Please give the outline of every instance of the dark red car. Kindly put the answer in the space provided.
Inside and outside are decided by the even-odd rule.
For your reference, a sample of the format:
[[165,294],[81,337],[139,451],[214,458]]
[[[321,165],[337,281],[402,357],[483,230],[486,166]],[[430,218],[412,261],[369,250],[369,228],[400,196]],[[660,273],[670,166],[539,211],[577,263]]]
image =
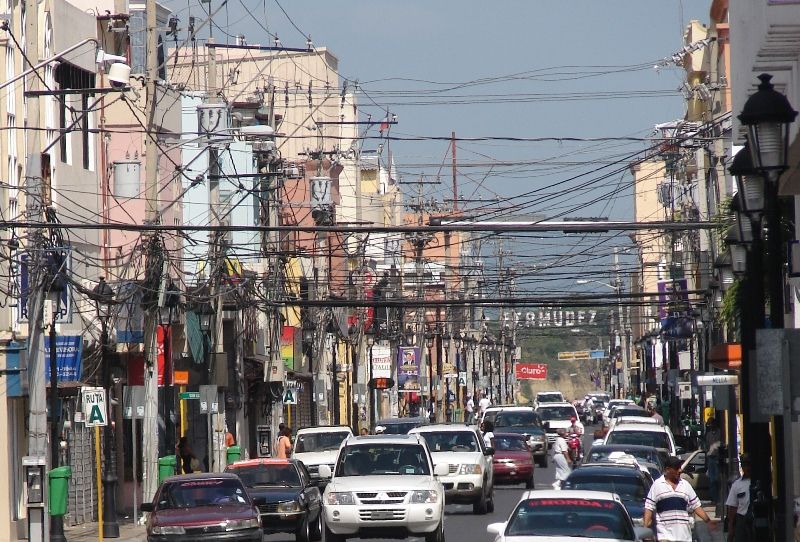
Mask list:
[[533,454],[526,441],[527,435],[495,432],[493,441],[494,445],[493,470],[495,484],[509,484],[524,483],[528,489],[532,489],[534,485],[534,473]]
[[147,522],[147,542],[262,542],[263,533],[257,509],[242,482],[236,474],[216,473],[202,473],[169,477],[161,484],[151,503],[143,503],[141,509],[149,514]]

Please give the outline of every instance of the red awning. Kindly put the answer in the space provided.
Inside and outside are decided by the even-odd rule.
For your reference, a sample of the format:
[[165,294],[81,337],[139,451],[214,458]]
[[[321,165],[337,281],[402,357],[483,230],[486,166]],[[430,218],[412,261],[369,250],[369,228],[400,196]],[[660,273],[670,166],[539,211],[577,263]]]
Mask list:
[[708,361],[714,368],[722,370],[738,370],[741,368],[742,356],[741,343],[723,343],[710,347],[708,354]]

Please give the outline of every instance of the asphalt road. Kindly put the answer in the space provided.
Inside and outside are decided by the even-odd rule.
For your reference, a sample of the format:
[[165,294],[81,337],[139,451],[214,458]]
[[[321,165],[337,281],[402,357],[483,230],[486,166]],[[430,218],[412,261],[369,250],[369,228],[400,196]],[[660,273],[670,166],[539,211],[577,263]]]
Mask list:
[[[448,542],[490,542],[490,537],[486,532],[486,526],[491,523],[505,521],[509,516],[525,490],[524,484],[496,486],[494,495],[495,505],[494,513],[483,515],[473,515],[471,505],[447,505],[445,512],[445,537]],[[555,479],[555,471],[552,461],[548,461],[548,468],[535,467],[534,480],[536,489],[552,489],[552,485]],[[290,535],[278,534],[264,537],[264,542],[294,542],[294,537]],[[584,441],[584,446],[587,450],[593,440],[591,436],[595,427],[587,426]],[[412,540],[424,540],[419,537]]]

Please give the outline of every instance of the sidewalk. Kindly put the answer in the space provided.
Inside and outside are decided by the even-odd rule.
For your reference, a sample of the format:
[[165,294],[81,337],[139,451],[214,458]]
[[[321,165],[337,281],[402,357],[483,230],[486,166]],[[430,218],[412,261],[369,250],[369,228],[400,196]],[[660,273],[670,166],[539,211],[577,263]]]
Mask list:
[[[99,540],[98,535],[98,523],[88,523],[75,526],[64,526],[66,542],[96,542]],[[124,542],[146,542],[147,538],[144,525],[135,525],[129,520],[120,520],[119,527],[120,534],[119,538],[109,538],[104,540]]]
[[720,518],[717,517],[714,504],[705,500],[702,507],[714,523],[716,523],[716,529],[712,531],[704,522],[696,518],[695,529],[696,539],[700,542],[723,542],[725,539],[725,534],[723,531],[723,524]]

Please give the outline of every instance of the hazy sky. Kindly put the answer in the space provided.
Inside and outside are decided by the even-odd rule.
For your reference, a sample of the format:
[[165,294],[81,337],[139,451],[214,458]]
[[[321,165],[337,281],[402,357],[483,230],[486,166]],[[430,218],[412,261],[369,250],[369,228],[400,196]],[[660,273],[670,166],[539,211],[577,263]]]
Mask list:
[[[492,1],[408,0],[231,0],[215,15],[214,39],[232,42],[235,34],[245,34],[248,43],[272,44],[267,32],[278,34],[284,47],[305,47],[308,34],[316,47],[325,46],[340,59],[340,74],[351,81],[358,80],[366,93],[359,98],[364,112],[381,119],[384,107],[399,117],[392,136],[449,136],[452,130],[462,137],[577,138],[649,137],[655,124],[683,117],[685,101],[678,90],[686,74],[675,66],[654,70],[655,63],[681,49],[686,25],[692,19],[708,22],[709,0],[496,0]],[[603,216],[630,219],[631,201],[626,159],[648,145],[641,141],[548,141],[526,142],[492,141],[470,142],[458,142],[460,191],[464,197],[499,195],[520,206],[513,211],[557,216]],[[445,159],[443,185],[428,188],[429,197],[451,198],[447,141],[393,141],[388,145],[406,182],[421,174],[436,175]],[[196,0],[174,0],[166,2],[178,15],[184,28],[190,14],[202,20],[205,8],[218,9],[221,0],[199,5]],[[376,148],[375,141],[365,143],[365,149]]]

